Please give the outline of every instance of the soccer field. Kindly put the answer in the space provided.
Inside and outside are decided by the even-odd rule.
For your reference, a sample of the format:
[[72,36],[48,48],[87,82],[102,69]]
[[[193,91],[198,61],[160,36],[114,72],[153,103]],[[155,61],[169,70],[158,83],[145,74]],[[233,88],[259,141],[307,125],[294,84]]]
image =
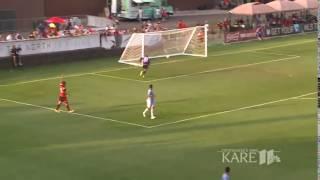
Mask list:
[[[115,57],[13,70],[0,70],[0,76],[0,179],[11,180],[111,180],[199,180],[220,179],[225,166],[231,166],[232,180],[286,180],[317,179],[316,167],[316,90],[317,65],[316,56],[316,34],[303,35],[230,45],[209,45],[208,58],[182,56],[153,60],[145,79],[138,77],[140,68],[117,63],[119,57]],[[248,163],[222,163],[221,149],[243,149],[276,149],[282,161],[268,166]],[[70,104],[76,113],[54,112],[58,94],[58,85],[62,74],[67,82]],[[153,84],[157,100],[156,119],[142,118],[142,112],[145,107],[146,92],[149,84]]]

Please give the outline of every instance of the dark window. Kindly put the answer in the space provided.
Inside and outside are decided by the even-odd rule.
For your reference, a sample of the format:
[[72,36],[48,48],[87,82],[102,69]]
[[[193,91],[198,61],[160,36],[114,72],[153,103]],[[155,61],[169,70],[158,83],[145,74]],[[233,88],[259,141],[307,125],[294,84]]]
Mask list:
[[15,31],[16,29],[16,12],[13,10],[0,10],[0,32],[2,32]]

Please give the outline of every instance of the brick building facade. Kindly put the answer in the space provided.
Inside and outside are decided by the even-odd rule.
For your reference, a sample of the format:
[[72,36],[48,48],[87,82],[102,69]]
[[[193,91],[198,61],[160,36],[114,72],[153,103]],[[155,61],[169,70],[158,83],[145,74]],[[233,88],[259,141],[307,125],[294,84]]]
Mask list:
[[91,1],[85,0],[0,0],[0,12],[14,12],[16,18],[18,19],[35,18],[33,17],[56,16],[79,15],[89,14],[93,15],[97,15],[103,12],[103,8],[104,8],[106,4],[106,0],[89,0]]
[[[103,13],[103,9],[106,5],[107,0],[0,0],[0,11],[10,10],[16,14],[16,19],[36,17],[53,16],[81,15],[85,14],[96,15]],[[206,9],[217,7],[220,0],[168,0],[168,3],[174,7],[174,9],[181,10]]]
[[219,0],[184,0],[168,0],[168,3],[174,7],[175,9],[182,10],[186,10],[203,9],[208,9],[213,8],[217,6],[218,6]]

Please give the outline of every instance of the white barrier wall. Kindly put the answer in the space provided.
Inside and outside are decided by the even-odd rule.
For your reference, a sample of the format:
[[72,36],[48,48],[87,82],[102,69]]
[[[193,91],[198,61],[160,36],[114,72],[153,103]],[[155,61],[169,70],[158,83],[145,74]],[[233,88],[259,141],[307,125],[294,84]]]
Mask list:
[[23,55],[28,55],[46,53],[59,52],[76,50],[92,48],[96,48],[100,47],[100,35],[98,34],[91,34],[93,35],[89,35],[73,37],[51,38],[47,39],[31,40],[13,41],[7,42],[0,42],[0,57],[7,57],[11,55],[10,50],[14,44],[18,47],[21,47],[22,50],[20,54]]
[[120,36],[102,36],[101,39],[101,47],[106,49],[119,48],[125,48],[131,36],[132,35],[122,35]]
[[114,23],[113,21],[105,17],[101,17],[93,16],[88,15],[87,18],[87,26],[96,27],[102,27],[104,28],[108,26],[112,26]]
[[0,42],[0,57],[6,57],[11,56],[10,51],[13,45],[15,45],[23,50],[19,53],[22,55],[27,55],[47,53],[58,52],[78,50],[92,48],[97,48],[101,47],[106,49],[119,48],[125,48],[131,35],[111,36],[102,36],[100,40],[100,34],[91,34],[93,35],[78,36],[72,37],[52,38],[46,39],[30,40],[14,41],[4,42]]

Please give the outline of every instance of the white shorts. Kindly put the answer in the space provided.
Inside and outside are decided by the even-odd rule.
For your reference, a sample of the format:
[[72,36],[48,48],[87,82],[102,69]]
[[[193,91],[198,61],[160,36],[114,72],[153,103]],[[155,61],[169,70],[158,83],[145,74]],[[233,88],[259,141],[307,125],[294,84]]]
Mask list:
[[153,101],[150,99],[148,99],[146,100],[147,108],[151,108],[155,106],[155,102],[153,99]]

